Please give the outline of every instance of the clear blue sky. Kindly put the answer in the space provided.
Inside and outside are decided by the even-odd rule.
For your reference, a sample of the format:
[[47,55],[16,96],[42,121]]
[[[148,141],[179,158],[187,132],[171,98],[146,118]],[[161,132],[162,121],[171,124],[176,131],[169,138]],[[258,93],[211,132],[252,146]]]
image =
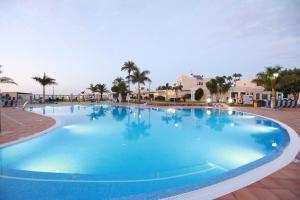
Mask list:
[[[146,1],[134,0],[81,1],[73,0],[35,0],[22,1],[6,0],[0,0],[0,63],[3,67],[4,75],[14,78],[19,85],[12,87],[1,85],[2,90],[15,90],[29,92],[41,92],[41,87],[30,78],[34,76],[41,76],[43,72],[56,79],[59,84],[55,87],[56,93],[78,93],[87,87],[91,83],[106,83],[109,87],[116,76],[125,76],[125,72],[120,72],[120,68],[125,61],[132,60],[141,68],[151,70],[152,87],[168,82],[173,83],[180,74],[202,74],[206,76],[227,75],[237,72],[242,73],[246,77],[253,76],[267,66],[278,64],[287,67],[300,67],[300,0],[253,0],[249,1],[233,0],[224,1],[174,0],[165,1],[161,0]],[[53,88],[49,87],[47,91],[51,92]]]

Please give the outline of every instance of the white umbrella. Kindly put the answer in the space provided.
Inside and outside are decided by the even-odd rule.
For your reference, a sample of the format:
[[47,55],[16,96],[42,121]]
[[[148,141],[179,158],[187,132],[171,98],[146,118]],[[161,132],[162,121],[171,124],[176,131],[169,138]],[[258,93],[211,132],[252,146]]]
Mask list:
[[119,103],[123,102],[122,101],[122,97],[120,93],[118,97]]

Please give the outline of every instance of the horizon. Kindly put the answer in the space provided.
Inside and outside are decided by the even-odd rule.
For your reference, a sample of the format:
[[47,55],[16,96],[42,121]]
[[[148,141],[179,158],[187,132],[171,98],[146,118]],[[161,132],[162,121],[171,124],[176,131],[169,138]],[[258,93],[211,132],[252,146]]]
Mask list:
[[[49,76],[56,79],[55,94],[76,94],[87,88],[90,83],[105,83],[110,90],[112,81],[119,76],[125,77],[127,73],[120,70],[124,62],[131,59],[143,70],[150,70],[151,86],[152,90],[168,82],[172,85],[180,75],[198,74],[207,77],[213,77],[219,75],[231,75],[235,73],[241,73],[244,78],[254,77],[257,73],[263,71],[268,66],[280,65],[285,68],[292,68],[299,67],[300,59],[300,1],[295,0],[281,1],[246,1],[206,2],[190,1],[186,2],[176,1],[161,1],[143,2],[133,0],[124,2],[120,0],[106,2],[93,0],[88,2],[80,1],[73,2],[63,1],[26,1],[20,2],[0,1],[0,63],[3,73],[0,75],[11,77],[17,82],[18,86],[4,84],[0,86],[3,92],[14,91],[40,94],[42,90],[41,86],[32,79],[33,76],[42,76],[44,72]],[[46,94],[52,94],[52,85],[46,88]]]

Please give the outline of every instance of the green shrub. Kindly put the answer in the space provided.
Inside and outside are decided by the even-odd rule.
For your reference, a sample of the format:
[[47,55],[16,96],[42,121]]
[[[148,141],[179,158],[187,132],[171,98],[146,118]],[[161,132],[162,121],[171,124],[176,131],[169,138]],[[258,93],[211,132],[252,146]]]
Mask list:
[[163,96],[158,96],[154,98],[156,99],[154,100],[159,101],[165,101],[165,97]]
[[204,94],[204,92],[202,88],[200,88],[196,90],[195,95],[195,100],[199,101],[203,96]]

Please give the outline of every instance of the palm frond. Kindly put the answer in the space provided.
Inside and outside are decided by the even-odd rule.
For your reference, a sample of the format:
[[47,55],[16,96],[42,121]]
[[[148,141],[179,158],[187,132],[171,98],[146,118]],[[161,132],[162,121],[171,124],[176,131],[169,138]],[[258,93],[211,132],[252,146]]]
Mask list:
[[0,83],[14,84],[17,85],[16,81],[15,83],[14,80],[8,77],[0,77]]

